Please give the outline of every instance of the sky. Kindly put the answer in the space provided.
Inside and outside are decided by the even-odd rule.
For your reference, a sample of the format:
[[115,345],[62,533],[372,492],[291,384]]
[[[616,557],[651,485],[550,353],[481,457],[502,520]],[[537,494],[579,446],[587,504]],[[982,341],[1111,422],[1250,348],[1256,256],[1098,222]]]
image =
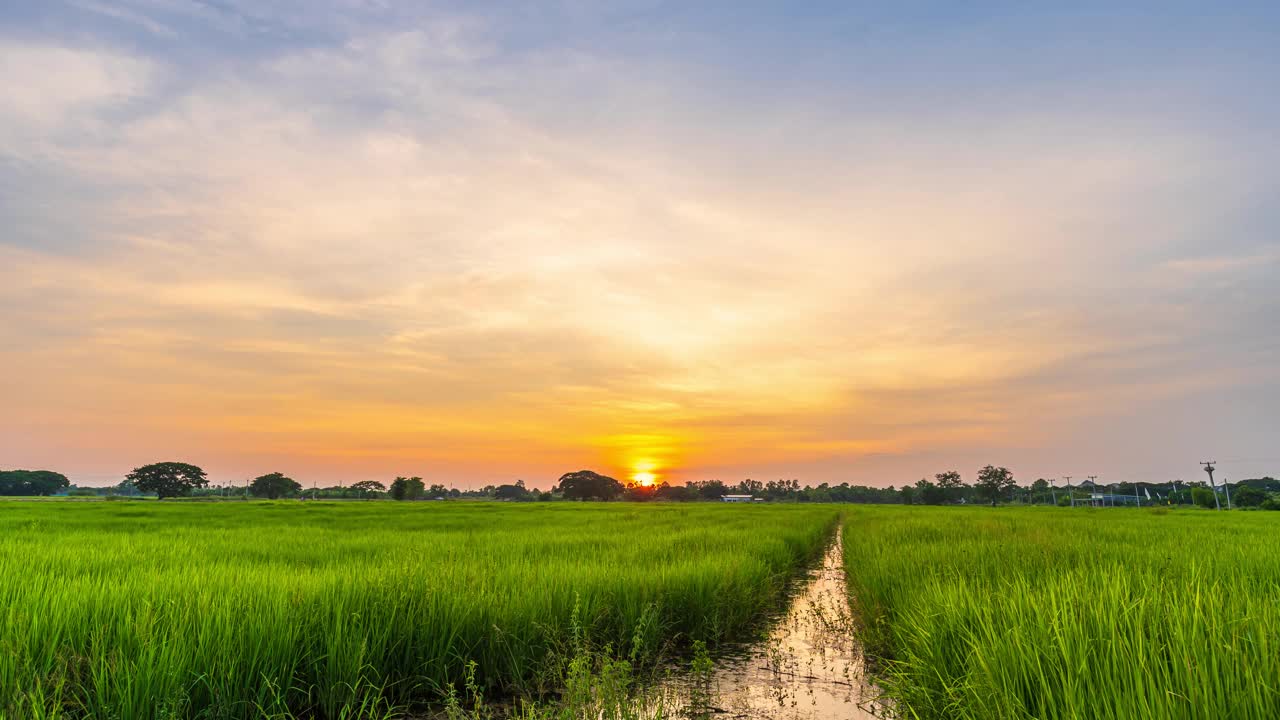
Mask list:
[[463,488],[521,480],[544,489],[564,472],[591,468],[624,479],[647,472],[664,481],[774,479],[898,486],[953,468],[970,481],[983,464],[1007,465],[1024,484],[1039,476],[1158,481],[1202,478],[1198,462],[1215,459],[1229,480],[1280,473],[1280,93],[1280,11],[1273,3],[624,2],[395,2],[391,0],[49,0],[0,6],[0,468],[58,469],[80,485],[106,485],[149,461],[192,461],[220,484],[279,470],[308,486],[410,475]]

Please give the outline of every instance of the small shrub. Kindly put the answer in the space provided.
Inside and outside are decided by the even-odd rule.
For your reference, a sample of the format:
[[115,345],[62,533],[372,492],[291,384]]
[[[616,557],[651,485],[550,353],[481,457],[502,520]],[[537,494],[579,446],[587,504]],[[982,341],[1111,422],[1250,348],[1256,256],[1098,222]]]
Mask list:
[[1193,503],[1201,507],[1210,509],[1215,507],[1215,493],[1207,488],[1199,487],[1193,487],[1191,493]]

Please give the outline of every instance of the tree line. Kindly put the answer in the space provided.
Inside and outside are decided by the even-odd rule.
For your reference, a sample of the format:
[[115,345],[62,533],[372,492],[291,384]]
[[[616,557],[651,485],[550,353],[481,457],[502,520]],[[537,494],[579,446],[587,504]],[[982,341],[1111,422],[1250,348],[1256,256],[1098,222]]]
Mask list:
[[25,470],[0,471],[0,496],[47,496],[55,494],[69,487],[70,483],[67,477],[57,472],[42,470],[33,471]]
[[[160,462],[133,469],[120,484],[107,488],[75,488],[63,474],[45,470],[0,471],[0,496],[46,496],[66,492],[73,495],[155,496],[160,499],[182,497],[249,496],[265,499],[388,499],[402,501],[458,499],[488,499],[522,502],[566,500],[585,501],[717,501],[728,495],[745,495],[773,502],[816,502],[923,505],[1020,503],[1069,505],[1089,502],[1100,489],[1110,498],[1138,498],[1144,504],[1192,504],[1214,508],[1215,494],[1205,483],[1117,483],[1093,486],[1089,481],[1069,488],[1057,486],[1042,478],[1021,487],[1007,468],[988,465],[977,471],[973,484],[966,483],[958,471],[948,470],[909,485],[883,488],[851,484],[803,486],[795,479],[764,482],[749,479],[730,484],[719,480],[695,481],[683,485],[626,483],[587,469],[564,474],[547,490],[527,487],[523,481],[463,490],[425,482],[421,477],[397,477],[388,484],[368,479],[347,485],[305,488],[300,482],[277,471],[262,475],[241,486],[210,486],[203,468],[183,462]],[[1232,483],[1232,501],[1235,506],[1280,510],[1280,481],[1267,477]]]

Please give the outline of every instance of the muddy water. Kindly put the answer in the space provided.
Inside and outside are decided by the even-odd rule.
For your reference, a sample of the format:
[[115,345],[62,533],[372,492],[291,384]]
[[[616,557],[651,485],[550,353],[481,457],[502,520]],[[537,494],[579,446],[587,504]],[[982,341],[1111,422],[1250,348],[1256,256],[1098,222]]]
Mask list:
[[716,661],[712,670],[700,676],[682,676],[666,680],[660,694],[668,717],[817,720],[869,720],[889,717],[876,699],[878,694],[868,679],[849,611],[840,532],[820,564],[808,575],[785,614],[774,625],[766,640]]

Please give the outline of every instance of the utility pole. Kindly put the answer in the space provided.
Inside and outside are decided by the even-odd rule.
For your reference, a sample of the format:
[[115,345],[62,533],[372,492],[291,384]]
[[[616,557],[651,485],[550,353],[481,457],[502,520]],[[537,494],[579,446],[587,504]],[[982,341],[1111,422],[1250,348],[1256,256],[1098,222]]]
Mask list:
[[1057,506],[1056,499],[1056,492],[1054,488],[1054,480],[1050,478],[1049,482],[1051,489],[1051,497],[1054,508]]
[[1067,485],[1069,496],[1070,502],[1070,506],[1074,508],[1075,506],[1074,494],[1071,487],[1070,481],[1072,478],[1072,476],[1064,476]]
[[1228,510],[1232,510],[1231,498],[1230,498],[1228,478],[1224,476],[1224,490],[1227,500]]
[[1212,491],[1213,491],[1215,502],[1215,510],[1221,510],[1220,504],[1217,493],[1215,484],[1213,478],[1213,473],[1215,469],[1214,465],[1215,461],[1200,462],[1205,468],[1205,470],[1209,476]]
[[1141,507],[1141,499],[1139,495],[1139,490],[1138,481],[1134,480],[1134,486],[1135,500],[1138,507]]
[[[1179,491],[1178,486],[1180,479],[1175,479],[1173,484],[1174,494],[1174,499],[1176,499]],[[1180,500],[1179,502],[1176,504],[1180,504]]]
[[[1098,495],[1098,486],[1096,482],[1097,476],[1089,475],[1091,476],[1087,476],[1091,482],[1091,494],[1095,496]],[[1103,501],[1103,505],[1105,508],[1105,498]]]

